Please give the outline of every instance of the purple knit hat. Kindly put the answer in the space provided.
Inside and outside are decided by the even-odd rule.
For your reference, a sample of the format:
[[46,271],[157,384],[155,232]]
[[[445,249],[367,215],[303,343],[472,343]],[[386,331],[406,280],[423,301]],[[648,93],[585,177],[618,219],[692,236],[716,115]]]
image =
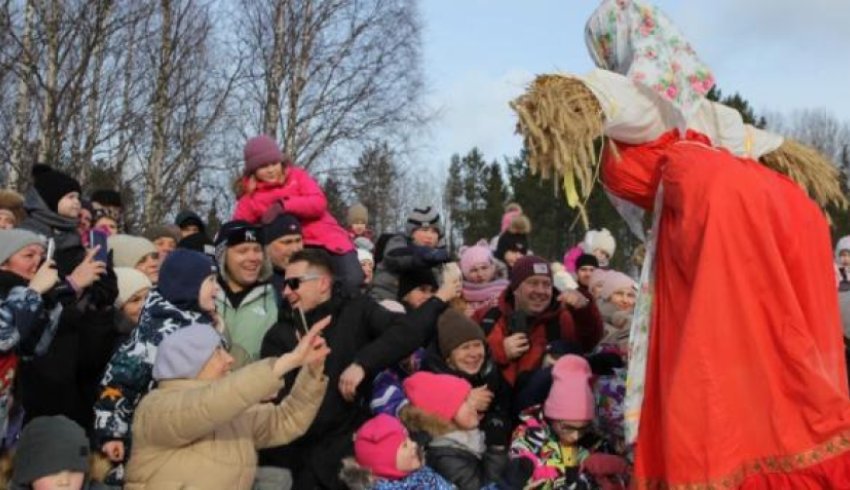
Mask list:
[[263,166],[278,162],[288,163],[289,159],[284,156],[277,143],[273,138],[267,135],[259,135],[248,140],[244,148],[243,152],[245,164],[243,172],[244,176],[250,176],[257,170]]

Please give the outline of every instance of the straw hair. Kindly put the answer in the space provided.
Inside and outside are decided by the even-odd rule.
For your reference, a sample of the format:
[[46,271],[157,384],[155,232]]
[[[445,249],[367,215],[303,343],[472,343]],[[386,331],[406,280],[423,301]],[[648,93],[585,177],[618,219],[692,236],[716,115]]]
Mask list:
[[604,114],[596,97],[579,78],[561,75],[541,75],[536,78],[525,94],[512,101],[510,105],[519,115],[518,130],[523,136],[530,166],[534,174],[540,173],[544,179],[554,176],[560,178],[568,205],[574,208],[582,208],[582,201],[589,196],[594,184],[594,168],[597,164],[597,157],[594,147],[595,140],[603,135]]
[[803,187],[810,195],[816,201],[823,207],[832,204],[842,209],[846,209],[848,205],[847,199],[842,192],[840,183],[841,179],[839,169],[825,156],[813,148],[789,138],[785,138],[782,144],[775,150],[760,157],[760,162],[766,166],[789,177]]

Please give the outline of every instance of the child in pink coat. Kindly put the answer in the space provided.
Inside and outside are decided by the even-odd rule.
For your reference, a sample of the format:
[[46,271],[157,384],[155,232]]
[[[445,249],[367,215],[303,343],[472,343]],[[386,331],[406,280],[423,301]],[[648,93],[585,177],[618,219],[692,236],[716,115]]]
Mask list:
[[294,165],[289,157],[283,154],[275,140],[265,134],[248,140],[244,148],[245,166],[241,183],[242,193],[237,202],[233,220],[243,220],[253,223],[261,222],[266,213],[276,213],[271,208],[294,215],[300,221],[305,246],[322,248],[331,254],[335,268],[335,274],[347,290],[356,291],[363,280],[362,273],[353,244],[347,233],[329,212],[324,192],[314,179],[303,169]]

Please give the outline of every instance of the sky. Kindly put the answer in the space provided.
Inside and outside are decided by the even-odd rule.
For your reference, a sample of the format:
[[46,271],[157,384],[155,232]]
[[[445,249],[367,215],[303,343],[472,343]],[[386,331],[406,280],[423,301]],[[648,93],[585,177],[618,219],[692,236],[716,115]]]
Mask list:
[[[424,25],[424,68],[428,89],[426,100],[436,116],[421,158],[436,169],[444,169],[453,153],[465,154],[475,146],[490,160],[518,154],[522,141],[514,132],[516,118],[508,105],[537,74],[563,71],[582,74],[593,68],[582,37],[586,20],[599,3],[594,0],[422,0],[420,4]],[[723,93],[741,92],[759,114],[764,112],[789,114],[800,109],[826,108],[841,120],[850,121],[850,0],[662,0],[655,3],[676,23],[706,64],[711,67]]]

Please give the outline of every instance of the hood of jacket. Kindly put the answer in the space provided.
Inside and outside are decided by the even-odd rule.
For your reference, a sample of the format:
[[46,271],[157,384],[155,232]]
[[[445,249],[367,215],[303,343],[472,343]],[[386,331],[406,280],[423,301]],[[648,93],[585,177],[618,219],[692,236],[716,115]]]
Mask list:
[[206,313],[198,311],[180,309],[165,299],[156,289],[152,289],[149,293],[140,316],[139,325],[151,323],[159,325],[168,322],[174,324],[177,328],[187,326],[193,323],[204,323],[214,325],[213,319]]
[[42,198],[34,188],[30,188],[26,193],[24,206],[29,216],[19,227],[29,230],[55,240],[57,251],[83,245],[77,230],[77,220],[62,216],[52,210],[48,209]]

